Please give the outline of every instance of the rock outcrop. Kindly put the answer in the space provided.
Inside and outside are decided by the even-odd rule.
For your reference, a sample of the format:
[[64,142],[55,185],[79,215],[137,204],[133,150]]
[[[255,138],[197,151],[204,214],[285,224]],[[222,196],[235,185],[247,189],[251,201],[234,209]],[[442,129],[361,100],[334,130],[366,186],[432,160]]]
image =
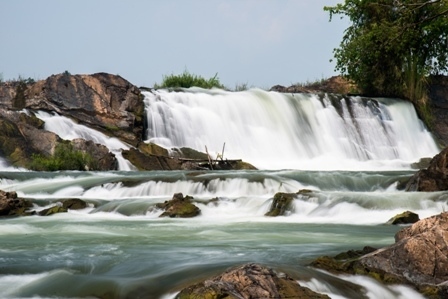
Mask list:
[[188,196],[184,197],[182,193],[176,193],[171,200],[157,205],[157,207],[162,209],[165,211],[158,217],[182,218],[189,218],[197,216],[200,214],[200,209],[191,202],[192,197]]
[[422,191],[426,192],[437,191],[441,191],[448,190],[448,146],[438,154],[432,159],[428,168],[427,169],[423,169],[414,174],[408,182],[406,186],[406,191]]
[[17,197],[17,192],[7,192],[0,190],[0,216],[21,216],[33,214],[28,209],[33,206],[29,201]]
[[298,299],[319,299],[330,298],[326,295],[320,294],[314,292],[307,288],[301,286],[294,280],[286,274],[278,274],[272,269],[253,263],[247,264],[230,269],[226,271],[222,274],[194,285],[188,287],[182,290],[176,297],[176,299],[212,298],[243,299],[258,298],[269,299],[293,298]]
[[387,224],[397,225],[404,224],[412,224],[420,220],[418,214],[415,213],[410,211],[406,211],[397,215],[396,215],[387,221]]
[[364,255],[356,259],[338,260],[334,258],[324,257],[315,261],[312,265],[332,272],[341,273],[362,274],[371,276],[385,283],[395,283],[408,284],[413,286],[429,298],[447,298],[448,294],[448,211],[438,215],[421,220],[408,227],[401,230],[395,235],[395,244]]
[[282,216],[293,209],[293,202],[296,195],[295,193],[285,193],[279,192],[274,195],[271,206],[269,210],[265,215],[266,216]]

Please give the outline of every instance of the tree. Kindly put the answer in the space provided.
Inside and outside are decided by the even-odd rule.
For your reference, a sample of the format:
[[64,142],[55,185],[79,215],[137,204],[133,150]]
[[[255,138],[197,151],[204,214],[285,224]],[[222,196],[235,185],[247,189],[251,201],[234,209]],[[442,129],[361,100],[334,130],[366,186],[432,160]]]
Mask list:
[[407,98],[418,104],[424,103],[425,97],[425,79],[428,75],[448,72],[448,0],[347,0],[342,4],[323,8],[330,13],[330,22],[334,15],[348,16],[352,24],[346,29],[340,46],[333,51],[336,59],[336,70],[356,82],[365,93],[381,96],[395,96]]

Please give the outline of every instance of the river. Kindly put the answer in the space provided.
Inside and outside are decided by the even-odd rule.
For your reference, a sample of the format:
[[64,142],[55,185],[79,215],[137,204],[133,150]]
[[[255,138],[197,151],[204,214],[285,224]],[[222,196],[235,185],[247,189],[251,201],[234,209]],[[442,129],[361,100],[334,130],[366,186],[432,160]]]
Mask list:
[[[406,210],[411,210],[423,218],[448,210],[448,192],[424,193],[405,192],[398,186],[414,173],[411,164],[423,157],[433,156],[439,151],[433,138],[418,119],[412,106],[403,101],[390,99],[338,98],[314,95],[287,95],[256,90],[235,93],[192,89],[178,92],[159,91],[145,94],[148,130],[146,139],[169,148],[186,146],[204,151],[206,145],[211,152],[220,152],[225,142],[225,158],[241,158],[257,166],[260,170],[222,171],[156,171],[140,172],[123,160],[118,172],[33,172],[10,167],[0,160],[0,190],[17,192],[19,196],[33,201],[35,210],[41,210],[67,198],[79,198],[88,202],[88,208],[45,217],[35,216],[1,219],[0,225],[0,293],[3,298],[172,298],[182,287],[246,262],[260,263],[288,273],[304,285],[335,298],[423,298],[412,289],[402,286],[385,286],[364,277],[335,276],[309,267],[309,263],[316,257],[369,246],[380,247],[394,243],[394,235],[401,227],[384,224],[393,216]],[[201,215],[191,219],[159,218],[161,211],[155,205],[170,199],[177,192],[194,197],[194,202],[201,210]],[[276,192],[295,192],[307,188],[311,193],[296,196],[293,209],[283,217],[264,217]],[[46,119],[46,128],[67,139],[79,137],[86,128],[70,122],[71,130],[60,129],[65,118],[38,112],[38,116]],[[118,145],[107,145],[116,152],[128,145]],[[108,144],[109,140],[102,141],[96,137],[96,142]],[[83,138],[96,135],[91,132]]]

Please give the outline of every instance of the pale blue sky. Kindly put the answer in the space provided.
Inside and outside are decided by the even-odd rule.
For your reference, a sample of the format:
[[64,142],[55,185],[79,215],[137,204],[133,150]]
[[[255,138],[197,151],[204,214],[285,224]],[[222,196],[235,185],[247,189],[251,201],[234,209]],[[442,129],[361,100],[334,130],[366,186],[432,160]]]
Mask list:
[[4,80],[20,77],[41,79],[66,70],[73,74],[88,74],[98,72],[107,72],[120,75],[138,86],[150,86],[161,81],[164,75],[181,73],[185,70],[209,78],[217,74],[222,83],[232,89],[238,84],[267,88],[277,84],[288,85],[299,82],[312,81],[334,75],[334,63],[328,62],[333,56],[332,52],[339,44],[348,21],[335,19],[330,24],[328,13],[323,11],[323,6],[344,2],[340,0],[160,0],[156,1],[92,0],[0,0],[0,73]]

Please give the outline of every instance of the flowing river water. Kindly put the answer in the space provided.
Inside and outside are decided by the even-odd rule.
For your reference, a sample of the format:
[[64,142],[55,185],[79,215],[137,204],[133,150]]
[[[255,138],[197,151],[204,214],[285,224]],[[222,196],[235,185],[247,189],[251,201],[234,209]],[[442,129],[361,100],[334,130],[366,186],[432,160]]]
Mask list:
[[[159,91],[146,94],[147,142],[154,142],[169,148],[186,146],[203,151],[206,145],[211,153],[220,152],[225,142],[225,158],[241,158],[257,166],[260,170],[222,171],[161,171],[139,172],[125,161],[120,161],[120,172],[33,172],[13,168],[0,159],[0,190],[17,192],[20,197],[32,200],[37,210],[51,206],[62,199],[79,198],[88,203],[88,208],[45,217],[37,216],[2,219],[0,223],[0,298],[173,298],[182,287],[219,273],[230,267],[248,262],[260,263],[288,273],[303,285],[336,298],[423,298],[406,286],[386,286],[364,277],[335,276],[308,266],[315,257],[368,246],[381,247],[394,243],[394,235],[401,227],[385,224],[389,218],[406,210],[414,211],[423,218],[448,210],[448,192],[425,193],[405,192],[399,186],[415,172],[409,166],[423,157],[432,157],[439,151],[431,135],[418,119],[412,106],[400,100],[385,99],[341,98],[312,95],[288,95],[257,90],[236,93],[192,89],[179,92]],[[93,139],[108,146],[113,153],[129,146],[95,133],[62,117],[38,112],[38,116],[46,120],[46,129],[55,132],[65,139],[80,137]],[[159,218],[161,211],[155,205],[170,199],[177,192],[194,197],[194,202],[201,210],[201,216],[187,219]],[[283,217],[264,217],[276,192],[296,192],[302,189],[313,190],[309,195],[296,195],[293,209]]]

